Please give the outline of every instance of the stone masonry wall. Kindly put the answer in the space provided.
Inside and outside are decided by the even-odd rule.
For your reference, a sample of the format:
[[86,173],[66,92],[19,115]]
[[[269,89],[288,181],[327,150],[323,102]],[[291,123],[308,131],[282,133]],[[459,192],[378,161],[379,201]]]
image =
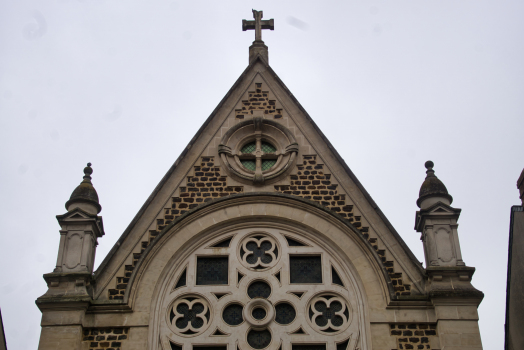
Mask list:
[[[316,202],[328,208],[353,224],[370,243],[380,257],[383,264],[387,271],[392,283],[396,295],[409,295],[411,285],[403,283],[402,274],[394,271],[394,261],[387,261],[385,249],[379,247],[377,238],[370,235],[369,227],[362,225],[361,216],[354,214],[353,205],[347,203],[346,194],[339,194],[337,190],[338,185],[331,182],[331,174],[324,172],[324,165],[317,163],[317,155],[304,155],[302,164],[297,165],[298,173],[290,175],[290,185],[275,185],[275,191],[302,197]],[[168,225],[179,216],[203,203],[207,202],[215,198],[219,198],[244,191],[244,186],[227,186],[227,177],[215,163],[214,157],[201,157],[201,162],[193,167],[193,175],[187,176],[186,186],[180,186],[179,195],[171,198],[171,208],[165,208],[161,218],[157,219],[156,229],[148,231],[147,239],[142,242],[140,251],[133,253],[132,263],[124,266],[124,275],[116,277],[116,287],[108,291],[110,300],[123,300],[129,279],[141,255],[158,234]]]
[[431,349],[431,338],[437,336],[436,324],[390,324],[390,332],[391,336],[395,337],[397,342],[397,349],[393,350],[414,350]]
[[276,103],[276,100],[269,99],[269,91],[262,91],[262,83],[256,83],[256,91],[248,91],[248,100],[242,100],[242,105],[241,109],[235,109],[235,115],[236,119],[244,119],[246,115],[251,114],[255,110],[263,110],[265,115],[273,115],[274,119],[278,119],[282,118],[282,108],[279,108]]
[[179,196],[171,197],[171,208],[165,208],[161,218],[157,219],[156,225],[156,229],[149,231],[147,239],[141,242],[141,249],[139,253],[133,253],[133,259],[131,265],[125,265],[125,269],[124,276],[117,276],[116,288],[109,290],[109,300],[122,300],[124,296],[128,281],[141,255],[148,246],[161,231],[174,220],[189,210],[194,208],[203,203],[222,197],[237,193],[242,193],[244,189],[243,186],[227,186],[227,175],[222,173],[219,166],[215,165],[214,157],[201,157],[201,162],[193,167],[193,175],[187,176],[186,185],[179,188]]
[[89,350],[121,350],[122,344],[124,342],[128,339],[128,334],[129,328],[92,328],[88,329],[83,329],[83,342],[89,343]]
[[368,226],[362,226],[361,216],[354,215],[353,205],[346,203],[346,194],[339,194],[337,190],[338,185],[331,182],[331,174],[325,173],[323,164],[318,164],[316,155],[304,155],[302,164],[297,165],[298,173],[290,175],[290,185],[276,185],[275,190],[279,192],[302,197],[316,202],[341,216],[348,221],[361,232],[364,237],[372,246],[380,257],[383,264],[387,271],[392,283],[396,295],[410,295],[411,285],[403,283],[402,274],[394,271],[394,262],[386,259],[385,249],[379,248],[376,237],[371,237]]

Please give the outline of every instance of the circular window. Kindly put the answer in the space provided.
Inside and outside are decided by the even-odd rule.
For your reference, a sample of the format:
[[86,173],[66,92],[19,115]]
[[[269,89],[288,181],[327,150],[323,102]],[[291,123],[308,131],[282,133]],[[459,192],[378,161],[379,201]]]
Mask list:
[[258,185],[266,181],[278,178],[292,168],[298,153],[298,144],[290,130],[277,122],[259,117],[236,124],[223,135],[218,151],[227,171],[232,175],[236,176],[238,180],[247,180]]
[[226,307],[223,311],[222,316],[224,320],[227,324],[231,326],[235,326],[239,325],[244,322],[242,314],[243,310],[243,306],[238,304],[231,304]]
[[259,297],[263,298],[267,298],[270,296],[271,292],[271,288],[266,282],[260,281],[255,281],[249,286],[247,291],[250,298],[255,298]]
[[255,172],[257,169],[257,159],[260,159],[260,165],[261,171],[266,171],[271,169],[277,162],[278,157],[276,153],[277,151],[276,147],[270,143],[266,141],[259,141],[260,145],[261,146],[257,147],[257,141],[253,141],[244,145],[240,151],[241,155],[239,156],[241,164],[247,170]]
[[271,338],[271,334],[269,330],[266,329],[261,331],[252,330],[248,333],[247,337],[247,341],[250,346],[255,349],[263,349],[267,347],[271,342],[272,336]]

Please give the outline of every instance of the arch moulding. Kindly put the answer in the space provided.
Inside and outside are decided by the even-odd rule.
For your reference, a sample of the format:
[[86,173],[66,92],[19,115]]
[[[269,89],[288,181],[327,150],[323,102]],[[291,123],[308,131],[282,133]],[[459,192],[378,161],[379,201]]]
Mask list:
[[[228,350],[249,349],[248,333],[260,329],[245,320],[240,325],[233,327],[225,323],[224,308],[234,302],[245,308],[252,303],[246,289],[255,281],[259,280],[269,285],[271,290],[266,303],[269,313],[280,303],[288,302],[295,310],[297,315],[287,328],[281,324],[266,322],[272,341],[263,349],[278,350],[282,343],[282,350],[291,350],[290,343],[325,342],[327,350],[335,350],[337,343],[349,341],[347,349],[369,349],[371,342],[369,319],[369,309],[385,308],[393,293],[390,282],[376,252],[355,228],[334,214],[312,202],[287,195],[251,193],[226,197],[190,211],[164,229],[143,254],[130,279],[124,301],[135,311],[149,313],[148,349],[171,350],[170,342],[189,350],[191,345],[228,345]],[[322,266],[322,283],[307,285],[293,284],[286,269],[289,268],[291,256],[307,256],[307,254],[320,257]],[[225,285],[197,285],[196,260],[204,255],[229,257],[228,279]],[[275,263],[258,266],[246,264],[240,245],[247,239],[271,242],[276,248]],[[315,325],[313,320],[321,314],[311,308],[317,302],[329,304],[330,298],[343,304],[341,312],[346,314],[332,328]],[[194,298],[200,298],[206,313],[202,318],[203,328],[186,331],[184,322],[175,325],[176,321],[184,316],[176,311],[176,306],[185,303],[185,307],[196,302]],[[345,286],[332,283],[331,271],[336,271]],[[301,247],[295,247],[288,243],[288,237],[305,244]],[[230,237],[229,247],[211,247]],[[179,288],[181,275],[187,276],[187,284]],[[296,290],[305,292],[301,299],[292,293]],[[309,336],[292,334],[300,328]],[[231,336],[219,336],[220,332]],[[217,299],[216,294],[225,296]]]

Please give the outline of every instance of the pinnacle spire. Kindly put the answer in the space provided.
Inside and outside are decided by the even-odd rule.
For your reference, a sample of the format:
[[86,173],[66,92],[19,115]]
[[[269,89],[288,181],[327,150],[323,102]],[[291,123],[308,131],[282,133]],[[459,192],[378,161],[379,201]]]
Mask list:
[[69,211],[77,207],[78,207],[94,214],[98,214],[102,209],[100,205],[97,193],[91,182],[91,174],[93,173],[93,169],[91,167],[92,163],[87,163],[87,166],[83,169],[84,173],[83,180],[75,189],[72,193],[70,198],[65,205],[67,210]]
[[420,208],[429,206],[438,201],[441,201],[448,205],[452,204],[452,196],[448,192],[446,186],[437,178],[433,169],[434,164],[431,160],[425,161],[426,173],[427,175],[420,189],[417,204]]

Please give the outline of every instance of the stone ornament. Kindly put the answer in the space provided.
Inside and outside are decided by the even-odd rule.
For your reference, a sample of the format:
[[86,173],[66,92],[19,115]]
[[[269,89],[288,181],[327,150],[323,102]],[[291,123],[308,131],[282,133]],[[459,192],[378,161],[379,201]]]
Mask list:
[[[221,232],[192,251],[188,251],[185,260],[180,262],[175,270],[164,301],[167,324],[161,334],[164,349],[170,349],[172,344],[190,349],[196,346],[213,346],[237,344],[242,350],[257,349],[277,350],[282,342],[292,343],[317,342],[338,344],[352,338],[355,343],[360,328],[356,313],[351,306],[359,303],[355,296],[354,287],[341,265],[335,262],[332,253],[307,238],[285,230],[260,226],[243,227],[239,229],[223,228]],[[227,261],[228,278],[221,284],[198,284],[199,269],[205,269],[209,266],[198,262],[212,260]],[[300,258],[300,264],[292,269],[290,261],[295,258]],[[336,282],[332,277],[333,265],[340,273]],[[297,278],[297,274],[301,277],[312,275],[314,278]],[[320,273],[321,284],[315,280]]]
[[206,330],[210,320],[210,311],[209,303],[204,298],[193,295],[184,295],[175,300],[170,310],[169,323],[174,331],[178,334],[184,336],[195,336]]
[[237,124],[225,133],[218,148],[218,152],[228,172],[241,181],[257,184],[262,184],[270,180],[277,179],[294,165],[298,152],[298,145],[292,133],[284,126],[272,120],[267,120],[262,117],[256,116],[254,118]]
[[313,328],[320,333],[332,333],[339,332],[345,329],[351,322],[348,304],[344,299],[344,298],[335,294],[329,293],[315,296],[308,305],[309,319]]
[[266,269],[276,264],[279,257],[278,252],[278,248],[276,240],[270,236],[266,235],[254,235],[256,236],[251,236],[244,239],[240,247],[239,256],[240,254],[240,260],[243,265],[251,269],[258,269],[256,270]]
[[255,298],[249,302],[243,310],[243,315],[245,320],[251,325],[252,329],[259,330],[263,330],[274,320],[275,316],[275,310],[272,304],[265,299],[261,298]]

